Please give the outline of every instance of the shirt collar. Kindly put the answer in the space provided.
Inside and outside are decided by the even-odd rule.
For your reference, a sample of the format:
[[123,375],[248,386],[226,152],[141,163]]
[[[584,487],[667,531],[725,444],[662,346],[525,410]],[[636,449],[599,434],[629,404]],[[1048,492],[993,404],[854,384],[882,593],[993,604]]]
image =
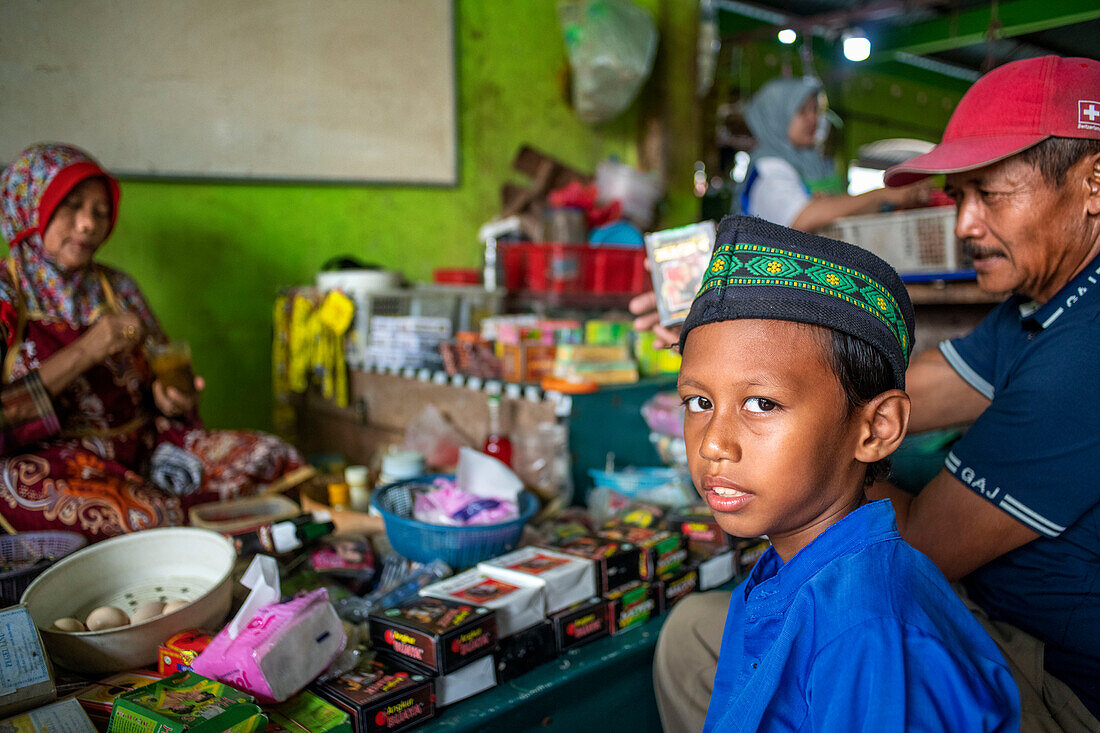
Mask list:
[[1066,311],[1085,299],[1094,299],[1100,297],[1100,255],[1098,255],[1048,301],[1042,305],[1033,300],[1017,296],[1017,306],[1022,326],[1029,330],[1042,330],[1054,324]]
[[756,596],[761,599],[782,599],[792,595],[824,566],[841,556],[855,552],[884,539],[900,538],[896,525],[895,514],[890,500],[884,499],[868,503],[852,512],[828,528],[787,562],[783,563],[773,547],[768,549],[753,568],[745,584],[745,601],[757,589]]

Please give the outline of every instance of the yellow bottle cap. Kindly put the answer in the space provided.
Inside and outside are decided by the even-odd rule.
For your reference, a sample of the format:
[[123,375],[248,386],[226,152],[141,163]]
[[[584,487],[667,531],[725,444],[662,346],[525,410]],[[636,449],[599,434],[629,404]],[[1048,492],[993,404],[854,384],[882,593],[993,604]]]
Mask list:
[[329,505],[333,507],[340,506],[346,507],[350,503],[349,486],[345,483],[333,483],[328,485],[328,491]]

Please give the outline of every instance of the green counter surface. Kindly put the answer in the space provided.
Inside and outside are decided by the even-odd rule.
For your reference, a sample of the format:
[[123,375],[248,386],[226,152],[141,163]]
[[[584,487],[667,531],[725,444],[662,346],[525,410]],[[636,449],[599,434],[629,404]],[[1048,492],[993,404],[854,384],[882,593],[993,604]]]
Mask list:
[[652,663],[655,643],[667,616],[658,617],[618,635],[601,639],[576,649],[509,682],[445,708],[435,719],[415,729],[427,733],[458,732],[581,731],[599,729],[600,733],[662,731],[652,684]]

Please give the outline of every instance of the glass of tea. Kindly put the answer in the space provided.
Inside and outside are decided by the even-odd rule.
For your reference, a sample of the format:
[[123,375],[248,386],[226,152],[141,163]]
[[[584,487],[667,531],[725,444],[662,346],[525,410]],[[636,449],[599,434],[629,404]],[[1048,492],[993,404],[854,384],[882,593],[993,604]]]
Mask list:
[[184,394],[191,394],[195,392],[195,379],[192,367],[191,351],[189,343],[185,341],[170,341],[163,343],[147,343],[146,348],[147,354],[152,371],[156,380],[160,381],[164,387],[172,387]]

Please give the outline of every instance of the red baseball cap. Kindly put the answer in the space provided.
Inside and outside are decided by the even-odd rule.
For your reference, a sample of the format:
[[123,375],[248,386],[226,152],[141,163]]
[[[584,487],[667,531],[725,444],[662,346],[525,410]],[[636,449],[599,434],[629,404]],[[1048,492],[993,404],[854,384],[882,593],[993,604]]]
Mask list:
[[979,78],[964,95],[949,120],[941,143],[927,153],[890,168],[884,173],[887,186],[903,186],[933,174],[954,173],[975,169],[1000,161],[1035,145],[1050,136],[1100,139],[1100,62],[1093,59],[1050,56],[1010,62]]

